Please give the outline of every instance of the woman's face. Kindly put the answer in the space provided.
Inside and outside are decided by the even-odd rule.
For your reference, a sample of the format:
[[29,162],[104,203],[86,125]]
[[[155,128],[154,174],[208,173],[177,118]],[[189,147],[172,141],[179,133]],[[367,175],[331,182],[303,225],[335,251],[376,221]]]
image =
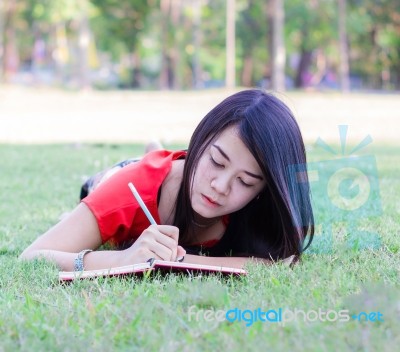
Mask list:
[[245,206],[262,191],[266,184],[265,178],[256,160],[242,141],[239,136],[235,125],[224,130],[206,149],[198,162],[193,181],[191,196],[191,202],[193,210],[202,217],[211,218],[225,215],[237,211]]

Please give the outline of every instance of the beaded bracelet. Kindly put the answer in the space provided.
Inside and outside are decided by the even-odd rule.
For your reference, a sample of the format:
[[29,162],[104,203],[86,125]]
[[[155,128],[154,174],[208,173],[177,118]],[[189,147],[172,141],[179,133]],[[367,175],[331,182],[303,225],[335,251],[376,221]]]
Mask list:
[[83,264],[84,256],[88,253],[93,251],[90,249],[85,249],[78,253],[78,255],[75,260],[74,263],[74,271],[83,271],[84,269],[84,262]]

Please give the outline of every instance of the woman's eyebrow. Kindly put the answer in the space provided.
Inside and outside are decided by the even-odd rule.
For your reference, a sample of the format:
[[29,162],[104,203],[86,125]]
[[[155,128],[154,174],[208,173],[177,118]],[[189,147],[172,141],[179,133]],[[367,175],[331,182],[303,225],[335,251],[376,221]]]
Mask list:
[[[226,160],[230,162],[230,159],[227,154],[223,151],[221,147],[215,144],[213,144],[212,147],[215,147],[221,154]],[[262,180],[264,179],[261,175],[255,174],[248,171],[243,171],[247,174],[252,177],[257,179]]]
[[230,159],[226,153],[222,150],[222,148],[215,144],[211,145],[216,148],[227,161],[230,161]]
[[252,172],[244,171],[245,173],[254,178],[261,180],[263,180],[263,177],[259,175],[251,173]]

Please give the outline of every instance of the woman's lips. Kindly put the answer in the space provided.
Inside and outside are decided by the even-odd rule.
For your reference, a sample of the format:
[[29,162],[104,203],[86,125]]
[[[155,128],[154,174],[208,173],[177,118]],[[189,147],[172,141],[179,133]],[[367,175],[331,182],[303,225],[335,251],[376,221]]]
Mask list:
[[206,204],[216,207],[221,205],[217,202],[206,196],[202,194],[202,196],[206,203]]

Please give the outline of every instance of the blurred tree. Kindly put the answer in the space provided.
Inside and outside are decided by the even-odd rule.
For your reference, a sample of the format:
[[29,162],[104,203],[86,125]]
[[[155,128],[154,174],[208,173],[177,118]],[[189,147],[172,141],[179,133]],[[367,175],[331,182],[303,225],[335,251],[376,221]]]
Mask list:
[[286,46],[288,54],[292,56],[291,65],[293,66],[294,86],[299,88],[311,85],[317,85],[325,75],[329,66],[337,67],[339,63],[337,45],[337,11],[336,0],[292,0],[285,4],[286,19],[285,26]]
[[89,51],[91,39],[91,34],[89,24],[89,3],[85,0],[80,0],[79,5],[80,9],[79,14],[77,17],[78,29],[78,35],[79,69],[78,68],[79,76],[79,84],[81,89],[87,89],[91,87],[89,67]]
[[2,54],[2,67],[3,81],[8,82],[11,76],[17,71],[19,64],[19,54],[17,44],[17,25],[19,8],[21,4],[18,4],[16,0],[5,0],[1,7],[2,11],[2,26],[3,32],[1,32],[2,38],[1,42],[3,47],[0,47]]
[[[183,24],[182,22],[183,2],[182,0],[161,0],[160,3],[161,25],[161,64],[159,78],[159,87],[162,89],[181,89],[182,85],[179,66],[181,65],[182,61],[181,57],[182,53],[182,49],[180,43],[182,36],[180,32]],[[198,9],[197,19],[200,17],[200,5],[199,0],[195,0],[194,4]],[[195,28],[194,32],[197,36],[199,33],[199,29]]]
[[202,41],[201,25],[202,19],[202,0],[192,0],[193,4],[192,6],[193,20],[193,58],[192,62],[193,72],[193,82],[192,86],[195,88],[202,88],[203,86],[202,68],[200,56]]
[[396,0],[348,0],[349,8],[349,16],[347,24],[349,29],[350,50],[351,60],[351,71],[362,78],[368,86],[375,89],[383,88],[400,88],[400,1]]
[[[286,55],[286,83],[293,79],[295,87],[317,86],[330,80],[332,88],[336,88],[339,81],[337,74],[350,72],[352,86],[389,89],[400,88],[400,2],[396,0],[281,0],[232,0],[226,1],[192,0],[0,0],[0,76],[10,81],[15,73],[20,72],[18,79],[30,77],[39,81],[44,73],[54,81],[73,87],[87,87],[90,83],[89,76],[99,63],[97,53],[110,70],[120,73],[125,87],[159,87],[175,89],[224,86],[227,69],[240,85],[252,86],[260,83],[260,79],[265,78],[262,84],[267,88],[273,73],[275,85],[277,76],[281,85],[285,83],[284,64]],[[236,16],[235,34],[228,37],[235,39],[235,53],[227,54],[227,6],[234,3]],[[275,16],[275,4],[284,4],[284,8],[276,7],[283,16]],[[349,69],[346,69],[346,47],[348,51]],[[283,35],[279,35],[279,28],[284,29]],[[346,13],[343,5],[347,2]]]
[[266,68],[268,56],[267,35],[268,23],[262,14],[267,13],[265,0],[248,0],[238,2],[237,37],[238,64],[241,69],[240,80],[240,84],[244,86],[253,86],[259,83],[266,75]]
[[347,18],[346,13],[346,0],[338,0],[338,17],[339,37],[340,59],[339,71],[340,73],[340,84],[342,92],[347,92],[350,90],[349,71],[349,57],[348,46],[347,41],[348,41],[346,21]]
[[[157,87],[163,89],[201,88],[202,84],[203,74],[201,62],[202,42],[202,22],[205,0],[193,0],[189,1],[181,0],[161,0],[158,9],[153,10],[145,29],[146,33],[145,40],[146,43],[157,43],[151,45],[158,49]],[[154,26],[154,22],[159,23],[159,26]],[[148,58],[148,53],[144,55]]]
[[6,2],[2,1],[0,3],[0,83],[3,79],[3,72],[4,66],[3,62],[4,58],[4,23],[5,7],[5,3]]
[[91,0],[98,10],[93,16],[91,20],[92,29],[95,31],[98,42],[98,47],[102,50],[108,52],[112,52],[114,57],[120,60],[123,53],[127,51],[127,60],[130,73],[130,77],[127,83],[129,87],[136,88],[140,86],[141,79],[141,63],[138,44],[139,42],[139,33],[144,29],[146,19],[149,13],[156,6],[156,0]]
[[35,81],[37,81],[40,70],[45,68],[55,72],[55,79],[60,84],[65,84],[68,80],[76,88],[86,88],[90,87],[89,72],[89,53],[90,45],[93,40],[88,22],[90,7],[89,0],[25,0],[20,2],[23,6],[19,15],[25,21],[25,25],[29,30],[20,35],[20,50],[25,63],[29,67]]
[[[226,80],[226,16],[227,6],[226,1],[207,1],[203,0],[201,19],[201,46],[199,49],[199,57],[201,68],[201,84],[205,87],[220,87],[225,86]],[[193,44],[186,47],[186,52],[190,57],[192,61],[196,48]],[[191,65],[193,71],[193,62]]]
[[279,91],[285,91],[285,73],[286,51],[284,36],[284,19],[285,15],[284,4],[284,0],[269,0],[269,10],[272,15],[272,22],[271,19],[271,15],[269,15],[269,24],[271,29],[270,31],[271,37],[269,38],[271,45],[271,77],[272,89]]
[[227,0],[226,11],[226,59],[226,71],[225,84],[227,88],[232,88],[235,86],[236,78],[236,48],[235,50],[236,42],[236,0]]

